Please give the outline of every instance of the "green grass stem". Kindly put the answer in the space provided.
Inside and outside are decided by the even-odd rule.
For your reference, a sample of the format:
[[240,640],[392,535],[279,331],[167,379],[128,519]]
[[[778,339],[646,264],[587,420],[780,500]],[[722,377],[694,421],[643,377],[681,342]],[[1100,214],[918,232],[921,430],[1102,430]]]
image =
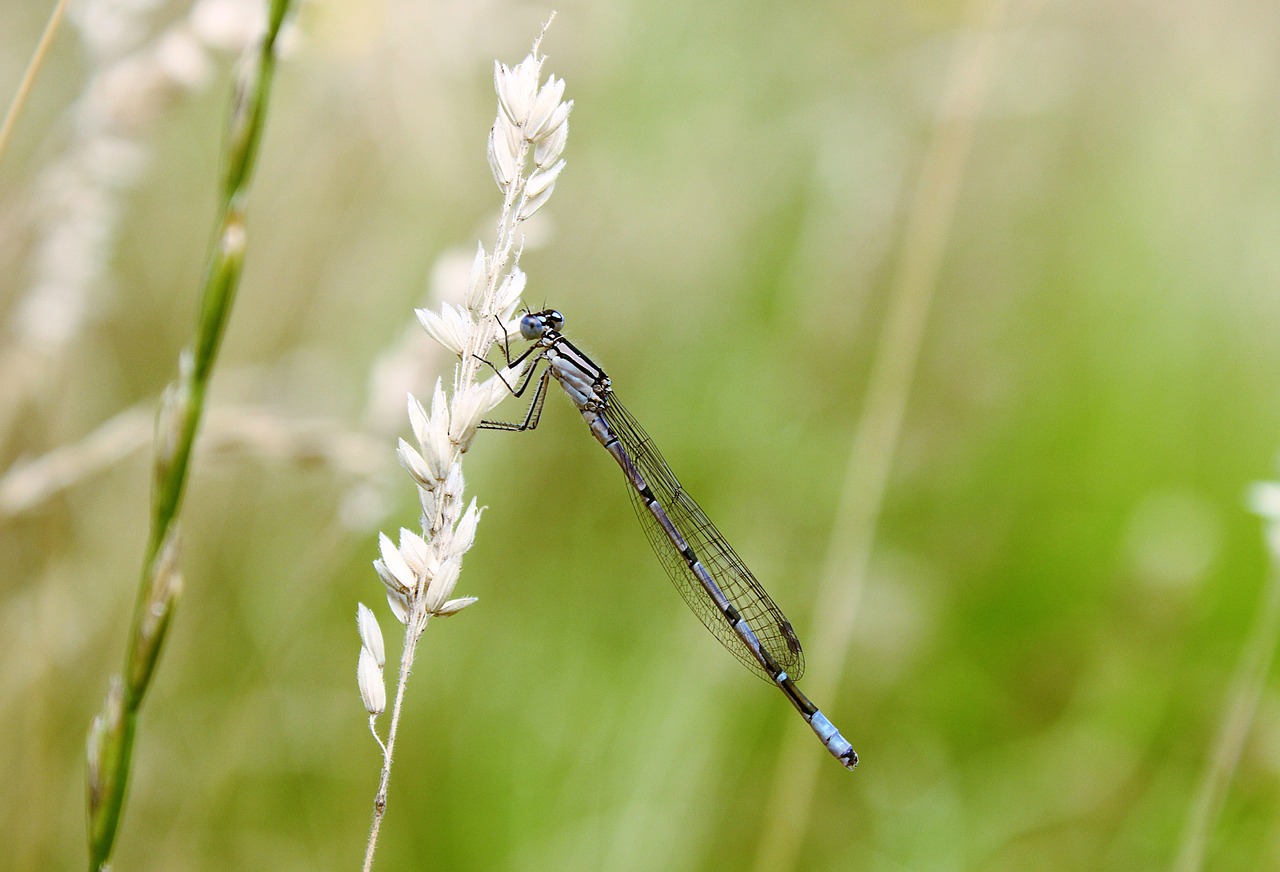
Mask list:
[[122,674],[113,678],[102,711],[94,718],[88,737],[88,809],[89,869],[106,870],[117,837],[126,794],[139,712],[155,669],[180,591],[178,523],[193,445],[204,411],[204,397],[242,272],[245,246],[244,211],[275,67],[275,43],[290,1],[272,0],[267,28],[259,44],[251,49],[239,71],[229,119],[220,214],[204,280],[194,347],[182,353],[177,381],[164,393],[157,421],[151,528]]

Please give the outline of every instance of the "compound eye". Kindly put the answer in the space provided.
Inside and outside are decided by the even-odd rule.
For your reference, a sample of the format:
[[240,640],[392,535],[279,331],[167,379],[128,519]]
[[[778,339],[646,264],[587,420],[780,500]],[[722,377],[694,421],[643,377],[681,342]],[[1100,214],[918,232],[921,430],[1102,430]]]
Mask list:
[[526,314],[521,318],[520,325],[520,331],[523,338],[527,340],[533,341],[541,338],[547,329],[543,316],[536,314]]
[[555,310],[547,310],[544,314],[551,329],[558,331],[562,328],[565,320],[563,315],[559,312]]

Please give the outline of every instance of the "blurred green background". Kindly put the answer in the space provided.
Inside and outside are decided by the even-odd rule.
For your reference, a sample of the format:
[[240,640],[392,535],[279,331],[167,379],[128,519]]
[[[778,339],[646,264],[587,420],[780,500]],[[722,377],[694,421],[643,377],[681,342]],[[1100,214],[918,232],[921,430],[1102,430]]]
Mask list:
[[[1196,834],[1191,812],[1271,570],[1245,488],[1274,474],[1280,442],[1280,52],[1280,7],[1273,3],[564,3],[543,47],[574,104],[565,170],[524,254],[529,306],[555,305],[688,486],[808,640],[856,593],[852,640],[832,659],[810,654],[806,687],[864,758],[853,775],[832,762],[780,695],[739,668],[674,596],[634,519],[619,472],[558,394],[533,435],[482,434],[468,458],[468,491],[488,507],[457,591],[481,602],[428,628],[409,691],[377,868],[568,870],[1021,870],[1170,868]],[[549,10],[536,4],[321,0],[303,5],[275,87],[250,211],[248,267],[218,370],[185,512],[185,595],[143,717],[117,869],[352,869],[361,858],[380,763],[356,689],[355,601],[375,606],[394,658],[399,646],[373,570],[377,531],[416,526],[415,492],[393,458],[406,388],[424,396],[451,361],[416,334],[411,309],[460,292],[450,265],[492,239],[499,199],[485,160],[494,60],[520,61]],[[62,30],[0,167],[0,301],[6,318],[0,460],[6,469],[81,440],[131,407],[143,429],[188,340],[212,217],[231,60],[215,50],[205,85],[160,95],[129,88],[143,117],[128,133],[142,160],[78,231],[102,230],[82,326],[58,344],[33,343],[18,318],[60,225],[49,176],[84,134],[70,114],[95,66],[81,36],[105,25],[91,16]],[[26,870],[84,865],[84,732],[121,660],[145,536],[150,449],[134,446],[0,518],[1,867]],[[1280,695],[1270,678],[1205,849],[1205,869],[1280,868]],[[867,572],[858,571],[841,499],[865,511],[849,459],[879,358],[913,365]],[[51,5],[1,0],[0,82],[13,93]],[[881,337],[907,275],[937,265],[919,351]],[[136,46],[147,46],[191,8],[166,2],[140,14]],[[928,186],[939,147],[953,158],[954,209]],[[933,214],[938,258],[908,230]],[[784,823],[775,810],[798,795],[807,803]],[[982,98],[954,112],[957,87]]]

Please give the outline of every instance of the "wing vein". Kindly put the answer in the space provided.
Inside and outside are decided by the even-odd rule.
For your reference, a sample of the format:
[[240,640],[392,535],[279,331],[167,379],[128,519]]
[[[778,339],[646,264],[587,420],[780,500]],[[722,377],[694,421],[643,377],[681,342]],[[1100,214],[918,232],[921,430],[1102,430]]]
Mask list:
[[[792,679],[799,681],[805,668],[800,642],[786,617],[696,502],[688,495],[641,426],[610,391],[601,413],[661,506],[721,591],[750,627],[764,649]],[[654,551],[682,598],[713,635],[745,665],[766,680],[772,680],[706,590],[669,536],[649,510],[637,489],[628,482],[628,490],[634,507]]]

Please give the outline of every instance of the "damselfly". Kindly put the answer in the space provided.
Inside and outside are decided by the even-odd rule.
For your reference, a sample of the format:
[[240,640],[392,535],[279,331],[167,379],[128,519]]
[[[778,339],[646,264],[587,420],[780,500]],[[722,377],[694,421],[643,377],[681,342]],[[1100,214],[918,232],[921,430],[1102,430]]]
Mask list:
[[560,333],[565,318],[554,309],[523,315],[520,324],[521,335],[534,344],[509,365],[534,357],[523,380],[511,390],[518,397],[525,393],[542,362],[546,363],[523,423],[483,422],[483,428],[518,431],[533,430],[539,421],[550,378],[555,378],[579,410],[594,436],[620,465],[627,478],[632,502],[655,552],[682,597],[707,628],[745,665],[780,688],[828,749],[843,764],[851,769],[859,762],[856,752],[844,737],[795,684],[805,669],[802,648],[791,624],[728,543],[677,480],[644,430],[617,400],[606,373]]

